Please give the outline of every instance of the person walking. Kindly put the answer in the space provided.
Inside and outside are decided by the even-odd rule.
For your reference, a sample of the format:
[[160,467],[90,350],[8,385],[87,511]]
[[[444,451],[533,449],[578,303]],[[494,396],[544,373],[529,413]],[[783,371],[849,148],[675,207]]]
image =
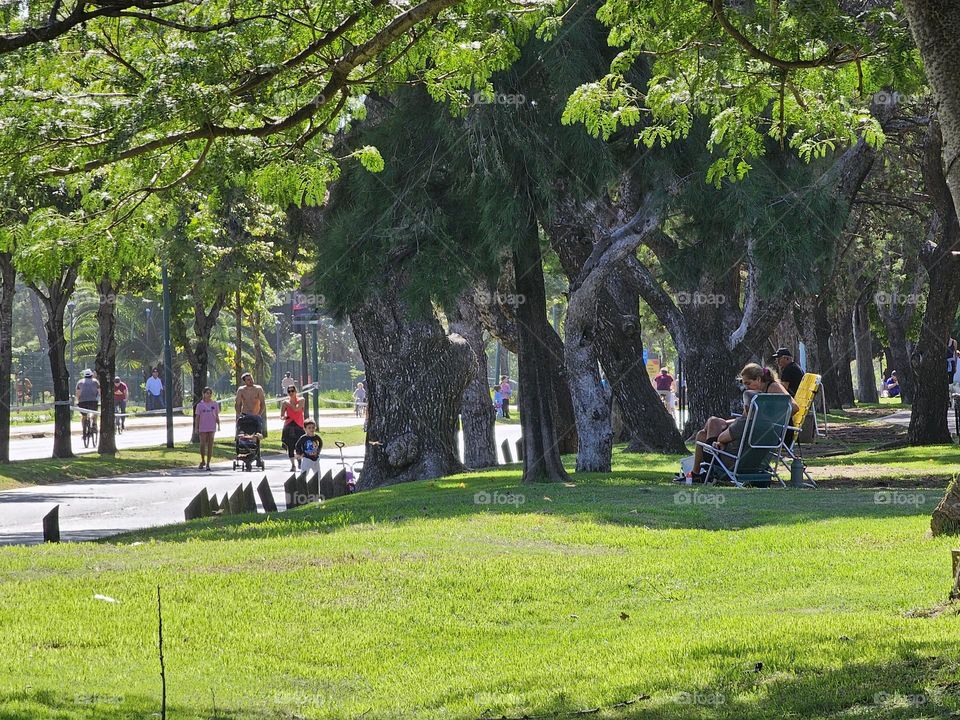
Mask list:
[[297,467],[294,457],[297,442],[305,433],[304,424],[305,398],[299,397],[296,385],[290,385],[287,389],[288,397],[282,401],[280,415],[283,425],[281,438],[282,446],[287,449],[291,465],[291,471],[296,471]]
[[[296,385],[296,382],[292,376],[291,372],[287,370],[281,380],[280,385],[281,392],[286,396],[290,387]],[[286,399],[285,397],[282,399]]]
[[200,436],[200,462],[199,469],[210,471],[210,464],[216,431],[220,431],[219,404],[213,398],[213,390],[209,387],[205,387],[202,394],[202,400],[195,406],[194,423],[194,429]]
[[502,417],[506,419],[510,419],[509,408],[510,400],[512,396],[512,389],[507,375],[502,375],[500,384]]
[[151,372],[151,377],[146,380],[145,387],[146,391],[145,398],[146,408],[147,412],[162,409],[165,407],[163,395],[163,383],[160,377],[158,368],[153,368]]
[[237,416],[247,415],[259,417],[260,432],[266,438],[266,399],[262,386],[254,384],[252,373],[244,372],[241,376],[242,385],[238,389],[236,397],[235,406]]
[[119,376],[114,378],[113,385],[113,391],[115,407],[115,411],[120,422],[121,429],[125,429],[125,420],[128,395],[128,387]]

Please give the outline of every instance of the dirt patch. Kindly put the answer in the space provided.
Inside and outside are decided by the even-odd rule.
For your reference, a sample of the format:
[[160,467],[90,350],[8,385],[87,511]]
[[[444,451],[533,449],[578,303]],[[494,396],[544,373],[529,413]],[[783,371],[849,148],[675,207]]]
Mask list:
[[[823,477],[830,468],[807,468],[819,487],[826,489],[871,489],[875,490],[892,489],[929,489],[945,491],[947,485],[952,478],[952,475],[926,475],[886,477],[876,475],[876,466],[853,466],[843,468],[841,475],[833,475],[829,477]],[[862,470],[863,474],[857,475],[856,470]]]
[[819,437],[815,443],[802,446],[803,454],[809,457],[829,457],[867,448],[896,447],[906,442],[907,433],[905,428],[893,425],[866,423],[837,423],[828,425],[825,437]]

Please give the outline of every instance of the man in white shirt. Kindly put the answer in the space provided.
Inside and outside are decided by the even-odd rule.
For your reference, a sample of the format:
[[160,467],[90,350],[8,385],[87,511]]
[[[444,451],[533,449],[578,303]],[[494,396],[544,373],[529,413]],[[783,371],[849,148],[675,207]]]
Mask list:
[[164,408],[163,389],[163,383],[159,376],[159,370],[155,367],[152,371],[151,377],[146,380],[146,410],[150,411]]

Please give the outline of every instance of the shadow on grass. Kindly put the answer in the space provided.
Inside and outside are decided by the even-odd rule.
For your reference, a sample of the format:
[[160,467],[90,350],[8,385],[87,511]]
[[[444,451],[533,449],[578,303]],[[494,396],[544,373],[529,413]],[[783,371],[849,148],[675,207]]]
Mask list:
[[353,525],[372,523],[395,523],[490,514],[547,515],[622,526],[667,529],[731,530],[770,525],[785,525],[847,517],[883,519],[898,516],[929,516],[943,494],[939,489],[887,492],[859,489],[802,490],[786,489],[746,489],[676,485],[666,480],[677,459],[663,456],[634,456],[631,462],[639,469],[617,470],[607,474],[577,474],[573,483],[520,485],[520,468],[515,466],[381,488],[286,512],[212,518],[185,524],[150,529],[103,540],[107,543],[125,543],[137,540],[180,542],[196,539],[251,539],[315,532],[331,532]]
[[[718,664],[716,682],[710,686],[653,687],[639,676],[634,684],[606,688],[597,717],[669,720],[778,720],[785,717],[808,718],[861,717],[883,720],[954,717],[960,703],[955,676],[957,658],[945,640],[942,645],[911,643],[900,646],[889,662],[848,662],[837,668],[827,669],[805,666],[802,660],[789,667],[764,666],[755,673],[755,662],[763,660],[725,646],[705,650]],[[479,675],[475,684],[438,697],[409,711],[412,716],[463,718],[566,718],[593,714],[596,705],[586,707],[566,698],[563,687],[548,686],[550,678],[541,678],[542,686],[528,683],[519,688],[499,683],[492,687]],[[82,690],[68,694],[29,690],[0,691],[0,720],[53,717],[65,719],[129,720],[158,716],[159,699],[140,696],[112,697]],[[182,704],[168,707],[169,717],[215,720],[256,720],[286,716],[284,707],[212,709],[207,698],[177,698]],[[545,689],[556,699],[539,706],[527,705],[525,698],[531,693],[542,695]],[[389,718],[389,712],[372,707],[365,715],[371,718]],[[480,706],[477,711],[448,710],[463,706],[466,699]],[[310,704],[289,709],[309,712]],[[616,704],[635,699],[634,703],[616,708]]]

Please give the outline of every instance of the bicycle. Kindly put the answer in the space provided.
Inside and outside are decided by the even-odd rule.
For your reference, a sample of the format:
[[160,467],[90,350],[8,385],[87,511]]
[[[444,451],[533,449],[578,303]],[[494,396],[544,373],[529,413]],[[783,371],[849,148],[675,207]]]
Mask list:
[[115,431],[117,435],[122,434],[124,430],[124,426],[123,419],[120,415],[115,415]]
[[94,419],[84,412],[82,421],[83,431],[82,437],[85,449],[91,446],[95,448],[98,446],[98,441],[99,437],[98,428],[95,419]]

